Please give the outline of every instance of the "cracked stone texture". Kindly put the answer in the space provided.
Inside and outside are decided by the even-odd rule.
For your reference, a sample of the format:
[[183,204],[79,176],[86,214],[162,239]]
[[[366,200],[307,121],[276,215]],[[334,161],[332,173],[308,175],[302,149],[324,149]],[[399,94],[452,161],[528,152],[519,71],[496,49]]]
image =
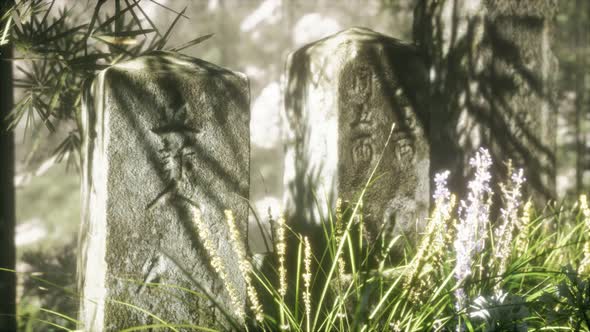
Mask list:
[[[303,47],[290,55],[287,65],[287,77],[284,115],[287,124],[285,174],[286,204],[293,223],[316,224],[327,215],[327,207],[334,208],[336,197],[352,203],[364,187],[383,152],[382,160],[376,172],[376,181],[370,185],[364,197],[363,211],[369,241],[373,240],[383,227],[388,234],[405,235],[413,241],[422,227],[429,208],[429,147],[425,134],[429,119],[424,112],[422,95],[426,90],[426,73],[413,46],[364,28],[351,28]],[[384,147],[394,121],[396,125],[389,145]]]
[[[239,300],[245,305],[245,287],[239,273],[223,213],[224,209],[233,210],[239,230],[245,235],[248,210],[249,164],[249,84],[246,77],[201,60],[172,53],[158,52],[104,69],[86,89],[83,117],[83,219],[80,237],[79,285],[83,298],[80,315],[86,331],[113,331],[134,326],[160,323],[156,317],[172,324],[187,324],[230,329],[229,321],[211,300],[217,301],[226,312],[233,313],[224,283],[232,281],[238,290]],[[193,221],[194,207],[199,207],[212,235],[217,251],[228,270],[228,280],[222,281],[209,265],[210,260],[198,237]],[[212,297],[194,295],[175,286],[183,287]],[[151,312],[151,316],[132,306]],[[157,283],[174,286],[156,286]]]

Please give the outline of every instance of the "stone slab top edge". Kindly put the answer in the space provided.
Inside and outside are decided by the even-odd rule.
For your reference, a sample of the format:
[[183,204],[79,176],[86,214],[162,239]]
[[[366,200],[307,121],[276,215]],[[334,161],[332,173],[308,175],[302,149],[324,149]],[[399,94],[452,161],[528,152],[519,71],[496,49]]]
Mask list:
[[185,55],[176,52],[164,51],[152,51],[134,58],[112,65],[98,72],[98,74],[111,70],[135,71],[148,70],[153,73],[164,72],[173,72],[177,70],[184,71],[191,71],[202,74],[212,74],[226,76],[234,76],[245,81],[249,85],[248,77],[243,73],[225,68],[198,58]]
[[290,62],[293,58],[306,55],[308,56],[315,53],[322,53],[324,49],[331,50],[340,45],[344,44],[348,44],[352,46],[359,46],[369,44],[380,44],[399,49],[417,53],[418,49],[413,43],[404,41],[375,31],[364,27],[352,27],[307,44],[292,52],[288,56],[288,62]]

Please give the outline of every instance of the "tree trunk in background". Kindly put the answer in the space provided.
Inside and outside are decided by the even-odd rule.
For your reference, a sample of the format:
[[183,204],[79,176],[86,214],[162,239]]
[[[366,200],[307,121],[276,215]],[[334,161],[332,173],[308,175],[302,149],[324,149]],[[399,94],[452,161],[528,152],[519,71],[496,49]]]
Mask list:
[[[13,132],[6,130],[7,124],[6,117],[13,107],[12,62],[5,59],[12,58],[12,44],[0,46],[0,268],[15,269],[15,245],[14,241],[15,219],[14,160],[14,139]],[[0,331],[16,331],[16,273],[0,271]],[[0,17],[5,11],[9,2],[4,2],[0,7]]]
[[[581,70],[577,70],[575,73],[575,99],[575,122],[576,156],[576,194],[578,195],[582,193],[584,188],[584,172],[586,167],[585,162],[585,129],[584,131],[585,113],[585,72]],[[580,47],[582,42],[583,34],[581,30],[581,24],[584,23],[580,20],[576,19],[578,26],[576,30],[576,42],[578,47]],[[576,52],[575,61],[576,67],[583,68],[582,65],[586,60],[582,57],[581,57],[579,52]]]
[[585,54],[588,46],[587,41],[588,41],[587,32],[588,25],[586,21],[589,14],[583,11],[587,7],[584,0],[577,0],[576,5],[577,11],[573,18],[575,29],[575,71],[574,75],[575,89],[575,133],[576,145],[575,149],[576,153],[576,194],[579,195],[585,191],[584,174],[588,167],[586,155],[586,129],[587,113],[586,74],[587,73],[586,66],[587,60]]
[[494,161],[493,177],[496,183],[506,181],[505,161],[511,159],[516,167],[524,167],[527,183],[527,195],[531,195],[538,204],[545,204],[547,200],[555,198],[555,180],[556,109],[554,99],[555,89],[554,82],[557,71],[557,62],[551,51],[553,24],[557,4],[555,0],[499,0],[493,1],[471,0],[419,0],[415,11],[414,26],[414,37],[424,53],[424,58],[430,68],[431,95],[429,99],[432,103],[431,114],[432,172],[448,169],[453,173],[450,183],[453,190],[461,194],[470,176],[469,160],[480,146],[489,148]]

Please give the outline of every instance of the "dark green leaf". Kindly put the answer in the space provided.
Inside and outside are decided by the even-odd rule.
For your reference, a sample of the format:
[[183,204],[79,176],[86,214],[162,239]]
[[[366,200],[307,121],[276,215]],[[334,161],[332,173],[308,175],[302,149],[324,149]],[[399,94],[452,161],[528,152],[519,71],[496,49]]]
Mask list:
[[159,41],[156,48],[158,50],[164,49],[163,48],[167,42],[170,35],[170,34],[182,15],[183,15],[187,8],[186,6],[177,16],[170,26],[169,27],[165,34]]
[[[150,24],[153,29],[155,30],[157,35],[160,36],[161,36],[161,34],[155,25],[146,13],[145,13],[141,7],[142,6],[137,6],[137,7],[144,17]],[[137,0],[133,0],[134,4],[137,5]]]
[[87,24],[83,24],[67,30],[63,32],[51,37],[47,39],[42,39],[39,41],[45,44],[55,41],[64,37],[70,36],[74,34],[79,30],[87,26]]
[[[102,6],[106,1],[107,0],[99,0],[96,5],[89,25],[86,33],[83,39],[87,41],[91,34],[98,18],[100,9]],[[87,48],[86,47],[85,52],[87,52]]]
[[[130,12],[136,24],[139,28],[140,30],[144,30],[142,26],[141,22],[137,16],[134,10],[131,10]],[[130,5],[129,0],[124,0],[127,5],[127,6],[131,6],[131,3]],[[156,31],[155,28],[154,31]]]
[[189,19],[189,17],[185,15],[184,14],[184,13],[186,9],[181,12],[180,13],[176,11],[169,7],[163,5],[154,0],[149,0],[153,3],[174,13],[187,19]]
[[97,70],[100,66],[96,64],[97,59],[98,60],[107,58],[112,55],[108,53],[99,53],[95,54],[91,54],[75,58],[71,60],[67,61],[68,66],[74,69],[87,70]]
[[119,37],[133,37],[144,34],[143,35],[154,32],[156,31],[153,29],[145,29],[143,30],[137,30],[120,32],[120,33],[112,35],[105,34],[101,35],[96,35],[100,37],[106,36]]
[[186,43],[171,49],[171,51],[173,51],[177,52],[187,48],[201,43],[207,40],[213,36],[215,34],[210,34],[202,36],[201,36]]
[[136,3],[132,4],[132,5],[125,8],[115,15],[109,18],[94,30],[95,31],[97,31],[106,27],[112,23],[114,21],[121,18],[126,12],[130,10],[138,4]]

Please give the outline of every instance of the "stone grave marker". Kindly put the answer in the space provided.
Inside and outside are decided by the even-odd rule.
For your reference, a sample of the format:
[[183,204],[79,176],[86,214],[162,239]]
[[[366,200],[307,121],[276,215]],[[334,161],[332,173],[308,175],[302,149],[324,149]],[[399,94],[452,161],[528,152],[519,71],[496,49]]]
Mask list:
[[[423,111],[421,95],[426,89],[426,74],[414,47],[364,28],[352,28],[308,45],[291,54],[288,60],[285,103],[285,117],[287,125],[285,173],[287,209],[296,223],[318,223],[322,216],[326,216],[328,207],[333,208],[337,197],[353,203],[369,179],[370,173],[378,164],[382,151],[383,156],[376,173],[376,179],[364,195],[363,210],[370,241],[384,228],[388,234],[405,235],[414,239],[429,211],[429,147],[425,134],[428,124],[428,117]],[[393,123],[396,123],[389,146],[385,147]]]
[[[87,88],[83,115],[83,220],[80,238],[81,250],[79,285],[83,297],[80,314],[84,329],[90,331],[110,331],[135,326],[161,323],[156,317],[171,324],[193,324],[210,327],[229,328],[227,319],[215,305],[214,300],[232,316],[235,311],[224,284],[231,283],[235,286],[238,303],[245,307],[245,286],[239,272],[224,215],[224,208],[233,210],[240,232],[245,235],[248,210],[249,158],[249,83],[244,75],[227,70],[201,60],[166,52],[158,52],[104,69]],[[221,280],[210,264],[210,258],[198,236],[195,222],[197,208],[201,213],[219,257],[227,268],[227,280]],[[182,287],[213,297],[200,297],[177,288]],[[131,306],[150,312],[152,316]]]

